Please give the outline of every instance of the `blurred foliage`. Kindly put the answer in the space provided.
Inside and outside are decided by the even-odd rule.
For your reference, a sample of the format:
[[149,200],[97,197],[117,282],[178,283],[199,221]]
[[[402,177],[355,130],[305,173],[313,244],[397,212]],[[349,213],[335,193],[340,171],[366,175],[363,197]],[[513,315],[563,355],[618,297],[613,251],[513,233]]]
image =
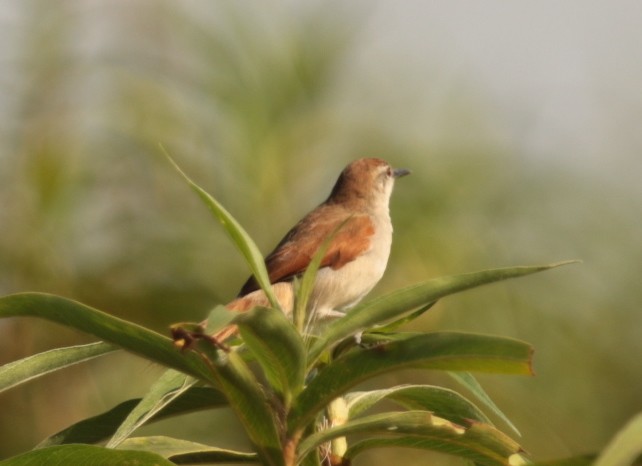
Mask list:
[[[520,147],[496,121],[497,113],[472,77],[452,80],[444,87],[435,62],[435,82],[423,89],[389,63],[380,63],[380,74],[369,76],[358,71],[359,52],[371,6],[333,2],[269,3],[259,6],[245,2],[93,2],[31,0],[2,4],[0,20],[0,124],[0,292],[46,291],[67,296],[162,331],[173,321],[200,319],[214,304],[228,301],[249,272],[193,197],[160,156],[157,144],[162,142],[196,180],[216,195],[267,251],[302,214],[324,199],[342,166],[358,156],[379,156],[414,173],[397,186],[391,209],[396,233],[390,265],[375,294],[426,278],[482,268],[572,258],[583,259],[583,266],[562,270],[518,284],[467,293],[456,301],[440,303],[418,322],[421,327],[489,332],[522,338],[534,343],[536,379],[484,382],[485,387],[523,433],[522,444],[538,460],[596,451],[634,413],[642,410],[642,370],[636,360],[642,349],[639,312],[642,290],[637,284],[642,266],[642,196],[635,176],[625,176],[627,162],[640,154],[636,136],[627,147],[621,129],[606,123],[623,177],[607,176],[584,168],[581,157],[575,167],[556,162],[552,154],[520,154]],[[125,397],[139,396],[159,369],[114,355],[0,397],[0,458],[25,449],[72,422],[102,411]],[[87,340],[58,326],[29,320],[10,320],[1,325],[0,364],[49,348]],[[184,424],[206,438],[212,425],[230,421],[220,414]],[[429,383],[422,374],[409,373],[391,382]],[[396,462],[419,462],[413,451],[394,452]],[[114,369],[138,375],[125,383],[114,379]],[[385,457],[376,453],[363,464],[385,464]]]

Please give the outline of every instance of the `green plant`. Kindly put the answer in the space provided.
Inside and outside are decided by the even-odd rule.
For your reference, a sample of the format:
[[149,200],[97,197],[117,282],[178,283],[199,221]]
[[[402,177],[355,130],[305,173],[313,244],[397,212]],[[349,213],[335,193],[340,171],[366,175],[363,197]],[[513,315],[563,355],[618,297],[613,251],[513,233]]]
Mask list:
[[[549,269],[560,264],[496,269],[430,280],[366,301],[313,336],[306,336],[277,309],[278,303],[271,297],[274,308],[258,308],[238,316],[219,305],[210,314],[205,324],[178,324],[173,327],[174,341],[168,337],[62,297],[38,293],[21,293],[0,298],[0,317],[35,315],[97,336],[101,342],[49,351],[0,367],[0,391],[39,376],[122,348],[168,368],[142,399],[129,400],[100,415],[81,421],[50,437],[29,452],[1,462],[2,466],[40,463],[53,464],[131,464],[258,463],[277,466],[335,464],[347,464],[360,453],[371,448],[397,446],[433,450],[453,454],[482,465],[498,465],[522,463],[521,446],[492,425],[488,417],[475,404],[453,390],[429,385],[407,385],[364,391],[351,391],[360,383],[381,374],[407,367],[448,371],[495,414],[504,417],[469,372],[474,371],[508,374],[531,374],[532,349],[527,343],[507,338],[452,332],[414,333],[397,331],[399,326],[423,314],[437,299],[478,286]],[[148,422],[193,411],[229,407],[236,413],[254,449],[250,452],[233,451],[169,437],[133,437],[137,428]],[[223,225],[269,297],[271,290],[260,252],[249,236],[224,208],[176,167]],[[207,337],[212,331],[230,323],[238,324],[241,344],[230,348]],[[299,281],[298,303],[305,303],[316,268],[312,266]],[[368,410],[384,399],[399,406],[395,411],[368,414]],[[363,331],[360,345],[352,336]],[[295,313],[295,321],[302,322],[301,309]]]

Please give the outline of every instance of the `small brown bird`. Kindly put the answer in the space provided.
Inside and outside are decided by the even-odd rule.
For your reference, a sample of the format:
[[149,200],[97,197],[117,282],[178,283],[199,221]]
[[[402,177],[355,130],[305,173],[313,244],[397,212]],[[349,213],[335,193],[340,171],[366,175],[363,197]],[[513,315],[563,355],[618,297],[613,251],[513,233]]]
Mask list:
[[[393,230],[389,213],[389,202],[395,179],[411,173],[405,169],[393,169],[386,161],[376,158],[364,158],[352,162],[343,170],[326,201],[313,210],[295,225],[264,260],[276,297],[285,313],[291,314],[294,302],[293,279],[302,275],[327,237],[331,238],[319,267],[309,302],[307,312],[314,320],[342,316],[343,312],[358,303],[380,280],[386,268],[391,246]],[[257,306],[269,306],[269,302],[253,276],[243,286],[237,298],[226,306],[229,310],[245,311]],[[237,332],[235,326],[229,326],[218,332],[215,336],[220,342]]]

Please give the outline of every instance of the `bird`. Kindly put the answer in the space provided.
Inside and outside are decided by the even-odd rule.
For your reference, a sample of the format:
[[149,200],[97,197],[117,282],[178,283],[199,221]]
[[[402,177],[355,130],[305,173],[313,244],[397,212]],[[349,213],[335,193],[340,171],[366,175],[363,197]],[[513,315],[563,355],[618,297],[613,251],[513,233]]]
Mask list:
[[[379,158],[361,158],[347,165],[338,178],[328,198],[302,218],[283,238],[265,259],[269,279],[281,308],[287,315],[291,315],[294,307],[294,280],[305,272],[319,249],[328,241],[315,278],[308,304],[307,315],[315,321],[340,317],[372,290],[382,277],[386,268],[391,248],[393,229],[389,211],[389,204],[395,180],[411,173],[406,169],[395,169],[387,162]],[[235,299],[225,306],[230,310],[242,312],[258,306],[270,306],[269,300],[252,275],[244,284]],[[215,339],[222,342],[238,332],[236,325],[229,325],[213,335]]]

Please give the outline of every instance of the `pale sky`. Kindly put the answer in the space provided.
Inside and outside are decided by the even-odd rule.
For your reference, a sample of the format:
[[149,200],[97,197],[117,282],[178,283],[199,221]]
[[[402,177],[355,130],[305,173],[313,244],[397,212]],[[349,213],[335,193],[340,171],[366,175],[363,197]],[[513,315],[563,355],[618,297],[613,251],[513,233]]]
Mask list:
[[378,1],[370,14],[360,45],[370,74],[378,65],[396,63],[417,91],[423,81],[425,87],[447,87],[450,80],[468,84],[484,97],[484,102],[495,110],[495,122],[523,156],[552,158],[595,171],[629,178],[633,167],[640,175],[642,168],[642,1],[601,2],[593,1],[552,2],[458,1],[427,1],[415,0],[402,2]]

